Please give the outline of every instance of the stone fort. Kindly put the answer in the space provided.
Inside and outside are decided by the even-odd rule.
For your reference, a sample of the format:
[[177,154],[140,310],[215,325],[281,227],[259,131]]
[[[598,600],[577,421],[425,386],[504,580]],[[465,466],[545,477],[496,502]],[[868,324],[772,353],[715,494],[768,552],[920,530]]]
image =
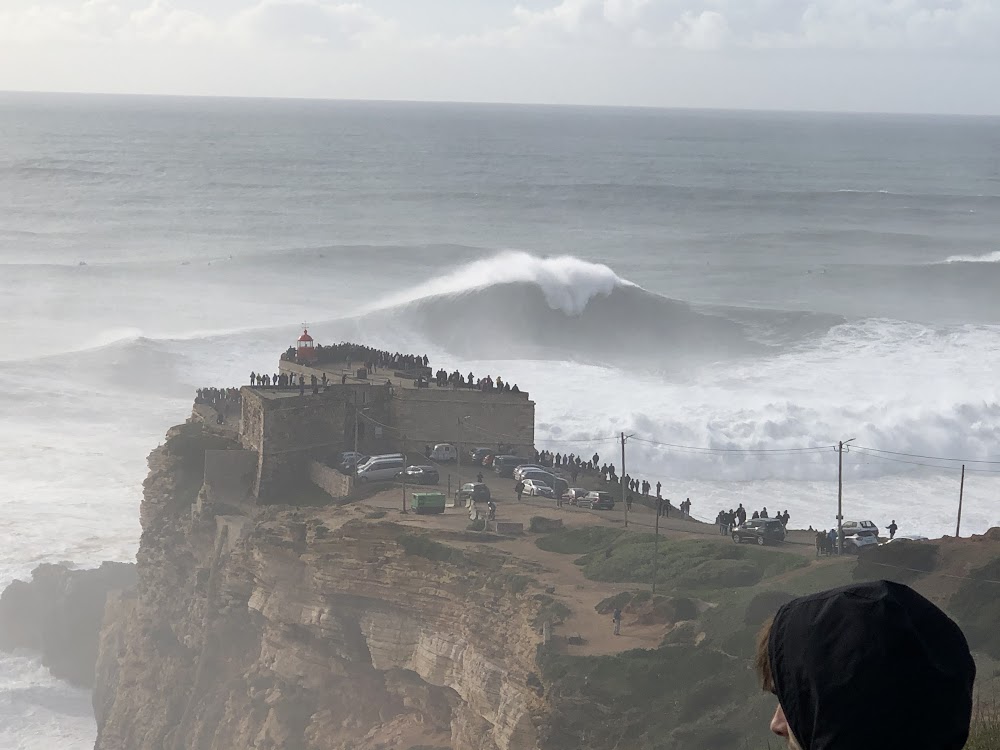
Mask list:
[[[302,393],[299,387],[241,387],[240,451],[219,451],[228,455],[207,456],[206,485],[213,477],[243,475],[250,485],[247,489],[257,503],[294,503],[294,492],[307,480],[334,497],[345,497],[351,492],[351,479],[331,468],[338,453],[355,449],[366,454],[397,452],[422,455],[426,447],[448,442],[457,448],[463,462],[471,447],[485,447],[526,456],[534,452],[534,406],[527,393],[446,386],[418,382],[413,371],[381,370],[369,376],[364,369],[349,371],[346,362],[318,364],[307,357],[281,358],[280,371],[297,383],[300,374],[306,383]],[[326,385],[312,387],[312,376]]]

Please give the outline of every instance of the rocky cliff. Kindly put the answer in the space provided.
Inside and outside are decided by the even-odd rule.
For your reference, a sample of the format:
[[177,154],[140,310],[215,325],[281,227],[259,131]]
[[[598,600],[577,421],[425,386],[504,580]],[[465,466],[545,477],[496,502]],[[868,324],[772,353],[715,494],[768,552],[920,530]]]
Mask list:
[[97,750],[276,749],[475,748],[479,750],[523,750],[538,746],[537,718],[544,708],[540,682],[533,673],[538,643],[538,601],[526,589],[525,578],[511,559],[461,539],[447,546],[388,522],[364,518],[351,508],[306,510],[281,507],[224,516],[198,496],[197,479],[205,448],[224,448],[220,438],[189,424],[170,433],[164,446],[151,453],[141,515],[143,527],[136,589],[110,599],[101,636],[94,701],[99,730]]

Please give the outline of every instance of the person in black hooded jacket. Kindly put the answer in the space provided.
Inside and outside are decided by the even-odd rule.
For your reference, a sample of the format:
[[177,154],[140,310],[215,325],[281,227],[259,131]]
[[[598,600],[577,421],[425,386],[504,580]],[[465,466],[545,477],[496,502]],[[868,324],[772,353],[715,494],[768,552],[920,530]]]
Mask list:
[[770,730],[785,739],[792,750],[961,750],[968,741],[976,668],[965,638],[960,628],[935,605],[905,585],[884,581],[853,585],[796,599],[783,606],[761,632],[755,664],[764,687],[779,699]]

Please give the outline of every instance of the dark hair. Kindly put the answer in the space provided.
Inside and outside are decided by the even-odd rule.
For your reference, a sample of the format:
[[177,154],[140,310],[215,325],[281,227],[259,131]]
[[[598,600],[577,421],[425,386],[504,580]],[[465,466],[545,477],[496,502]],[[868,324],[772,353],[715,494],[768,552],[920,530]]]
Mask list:
[[754,665],[764,691],[772,693],[776,692],[771,666],[769,648],[769,642],[774,621],[772,617],[762,627],[757,637],[757,644]]

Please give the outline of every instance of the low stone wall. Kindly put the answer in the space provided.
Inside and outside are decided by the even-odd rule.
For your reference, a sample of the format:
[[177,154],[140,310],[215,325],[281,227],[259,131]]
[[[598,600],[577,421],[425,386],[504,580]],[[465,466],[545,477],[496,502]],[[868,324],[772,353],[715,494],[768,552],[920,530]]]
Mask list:
[[353,487],[353,478],[315,461],[310,461],[308,470],[310,479],[315,485],[334,498],[343,498],[349,496]]

